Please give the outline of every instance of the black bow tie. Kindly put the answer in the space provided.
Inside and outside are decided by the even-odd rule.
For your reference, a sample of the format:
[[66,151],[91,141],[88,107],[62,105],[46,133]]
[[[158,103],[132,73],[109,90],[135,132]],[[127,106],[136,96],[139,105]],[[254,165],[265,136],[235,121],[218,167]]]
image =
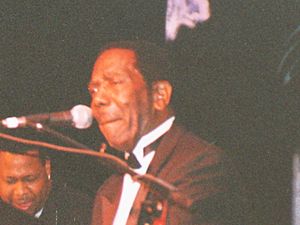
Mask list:
[[[129,156],[126,161],[127,161],[128,165],[129,166],[134,169],[138,169],[142,166],[141,165],[134,154],[132,153],[130,153]],[[150,145],[144,148],[144,154],[147,154],[152,151],[157,149],[158,146],[162,138],[160,136],[160,138]]]
[[134,154],[130,153],[130,154],[127,160],[128,166],[129,166],[134,169],[138,169],[142,166],[141,165],[137,159]]

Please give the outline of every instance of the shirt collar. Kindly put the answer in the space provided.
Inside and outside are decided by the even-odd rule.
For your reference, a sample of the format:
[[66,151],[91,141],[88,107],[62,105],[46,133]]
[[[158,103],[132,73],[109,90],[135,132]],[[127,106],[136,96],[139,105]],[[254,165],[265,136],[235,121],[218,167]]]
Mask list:
[[144,150],[143,152],[144,147],[148,146],[158,139],[170,129],[175,119],[175,116],[172,116],[157,127],[145,135],[139,140],[132,153],[134,154],[139,161],[144,157]]
[[41,215],[43,211],[43,208],[39,210],[34,216],[35,218],[39,218]]

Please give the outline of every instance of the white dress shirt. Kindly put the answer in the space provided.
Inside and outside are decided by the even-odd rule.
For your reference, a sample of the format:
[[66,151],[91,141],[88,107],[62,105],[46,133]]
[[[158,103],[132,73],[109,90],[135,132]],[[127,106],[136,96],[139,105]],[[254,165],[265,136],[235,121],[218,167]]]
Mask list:
[[[144,155],[144,148],[148,146],[158,139],[170,129],[174,121],[175,117],[173,116],[167,120],[150,132],[142,137],[137,144],[132,152],[134,154],[141,165],[140,169],[134,169],[135,172],[141,175],[146,174],[148,168],[154,156],[155,151],[151,151],[146,155]],[[125,174],[123,180],[123,184],[121,196],[118,208],[112,225],[126,225],[129,215],[138,191],[140,187],[140,183],[133,180],[129,174]],[[129,153],[124,153],[127,154]]]

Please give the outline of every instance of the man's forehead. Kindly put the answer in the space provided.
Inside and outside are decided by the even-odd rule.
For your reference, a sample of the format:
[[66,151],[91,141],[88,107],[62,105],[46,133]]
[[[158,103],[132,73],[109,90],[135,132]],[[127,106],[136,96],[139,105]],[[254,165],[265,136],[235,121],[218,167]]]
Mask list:
[[134,51],[130,49],[114,48],[106,50],[98,57],[98,58],[95,65],[96,67],[98,66],[107,67],[115,65],[121,65],[119,66],[130,64],[132,64],[136,62],[136,55]]
[[0,150],[0,161],[3,160],[14,161],[18,159],[18,160],[22,160],[26,159],[32,161],[32,160],[36,161],[40,161],[40,157],[39,152],[35,150],[31,150],[23,152],[13,152]]
[[91,78],[90,85],[93,83],[96,83],[98,79],[106,78],[111,79],[112,77],[125,76],[132,76],[132,71],[137,71],[136,64],[136,55],[134,51],[129,49],[115,48],[111,49],[109,49],[103,52],[98,58],[94,66]]
[[31,175],[40,174],[44,169],[45,171],[45,166],[42,165],[39,160],[34,159],[30,158],[20,158],[16,157],[18,158],[4,159],[3,159],[0,166],[1,170],[0,172],[0,176],[5,177],[13,177],[17,178],[17,177],[21,178],[22,177]]

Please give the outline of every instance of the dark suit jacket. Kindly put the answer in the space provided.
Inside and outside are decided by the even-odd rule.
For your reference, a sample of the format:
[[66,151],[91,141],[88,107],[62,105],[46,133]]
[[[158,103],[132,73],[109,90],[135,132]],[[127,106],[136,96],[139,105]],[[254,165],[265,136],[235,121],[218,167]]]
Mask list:
[[[233,225],[234,221],[228,218],[228,213],[235,217],[239,216],[232,207],[234,198],[230,189],[233,185],[229,184],[234,177],[229,177],[232,171],[226,168],[227,161],[222,150],[213,145],[198,138],[192,134],[177,126],[173,126],[163,137],[156,151],[156,153],[148,169],[148,173],[154,175],[167,182],[177,187],[182,193],[190,198],[192,203],[189,209],[185,209],[176,204],[169,201],[167,217],[167,224],[170,225],[223,224],[227,223]],[[94,204],[92,225],[111,225],[119,203],[122,186],[122,174],[117,174],[111,176],[98,191]],[[149,193],[148,198],[151,197]]]
[[40,222],[44,225],[87,225],[90,223],[92,206],[92,200],[87,196],[79,192],[69,188],[59,188],[52,191],[46,203],[43,211],[40,217]]

